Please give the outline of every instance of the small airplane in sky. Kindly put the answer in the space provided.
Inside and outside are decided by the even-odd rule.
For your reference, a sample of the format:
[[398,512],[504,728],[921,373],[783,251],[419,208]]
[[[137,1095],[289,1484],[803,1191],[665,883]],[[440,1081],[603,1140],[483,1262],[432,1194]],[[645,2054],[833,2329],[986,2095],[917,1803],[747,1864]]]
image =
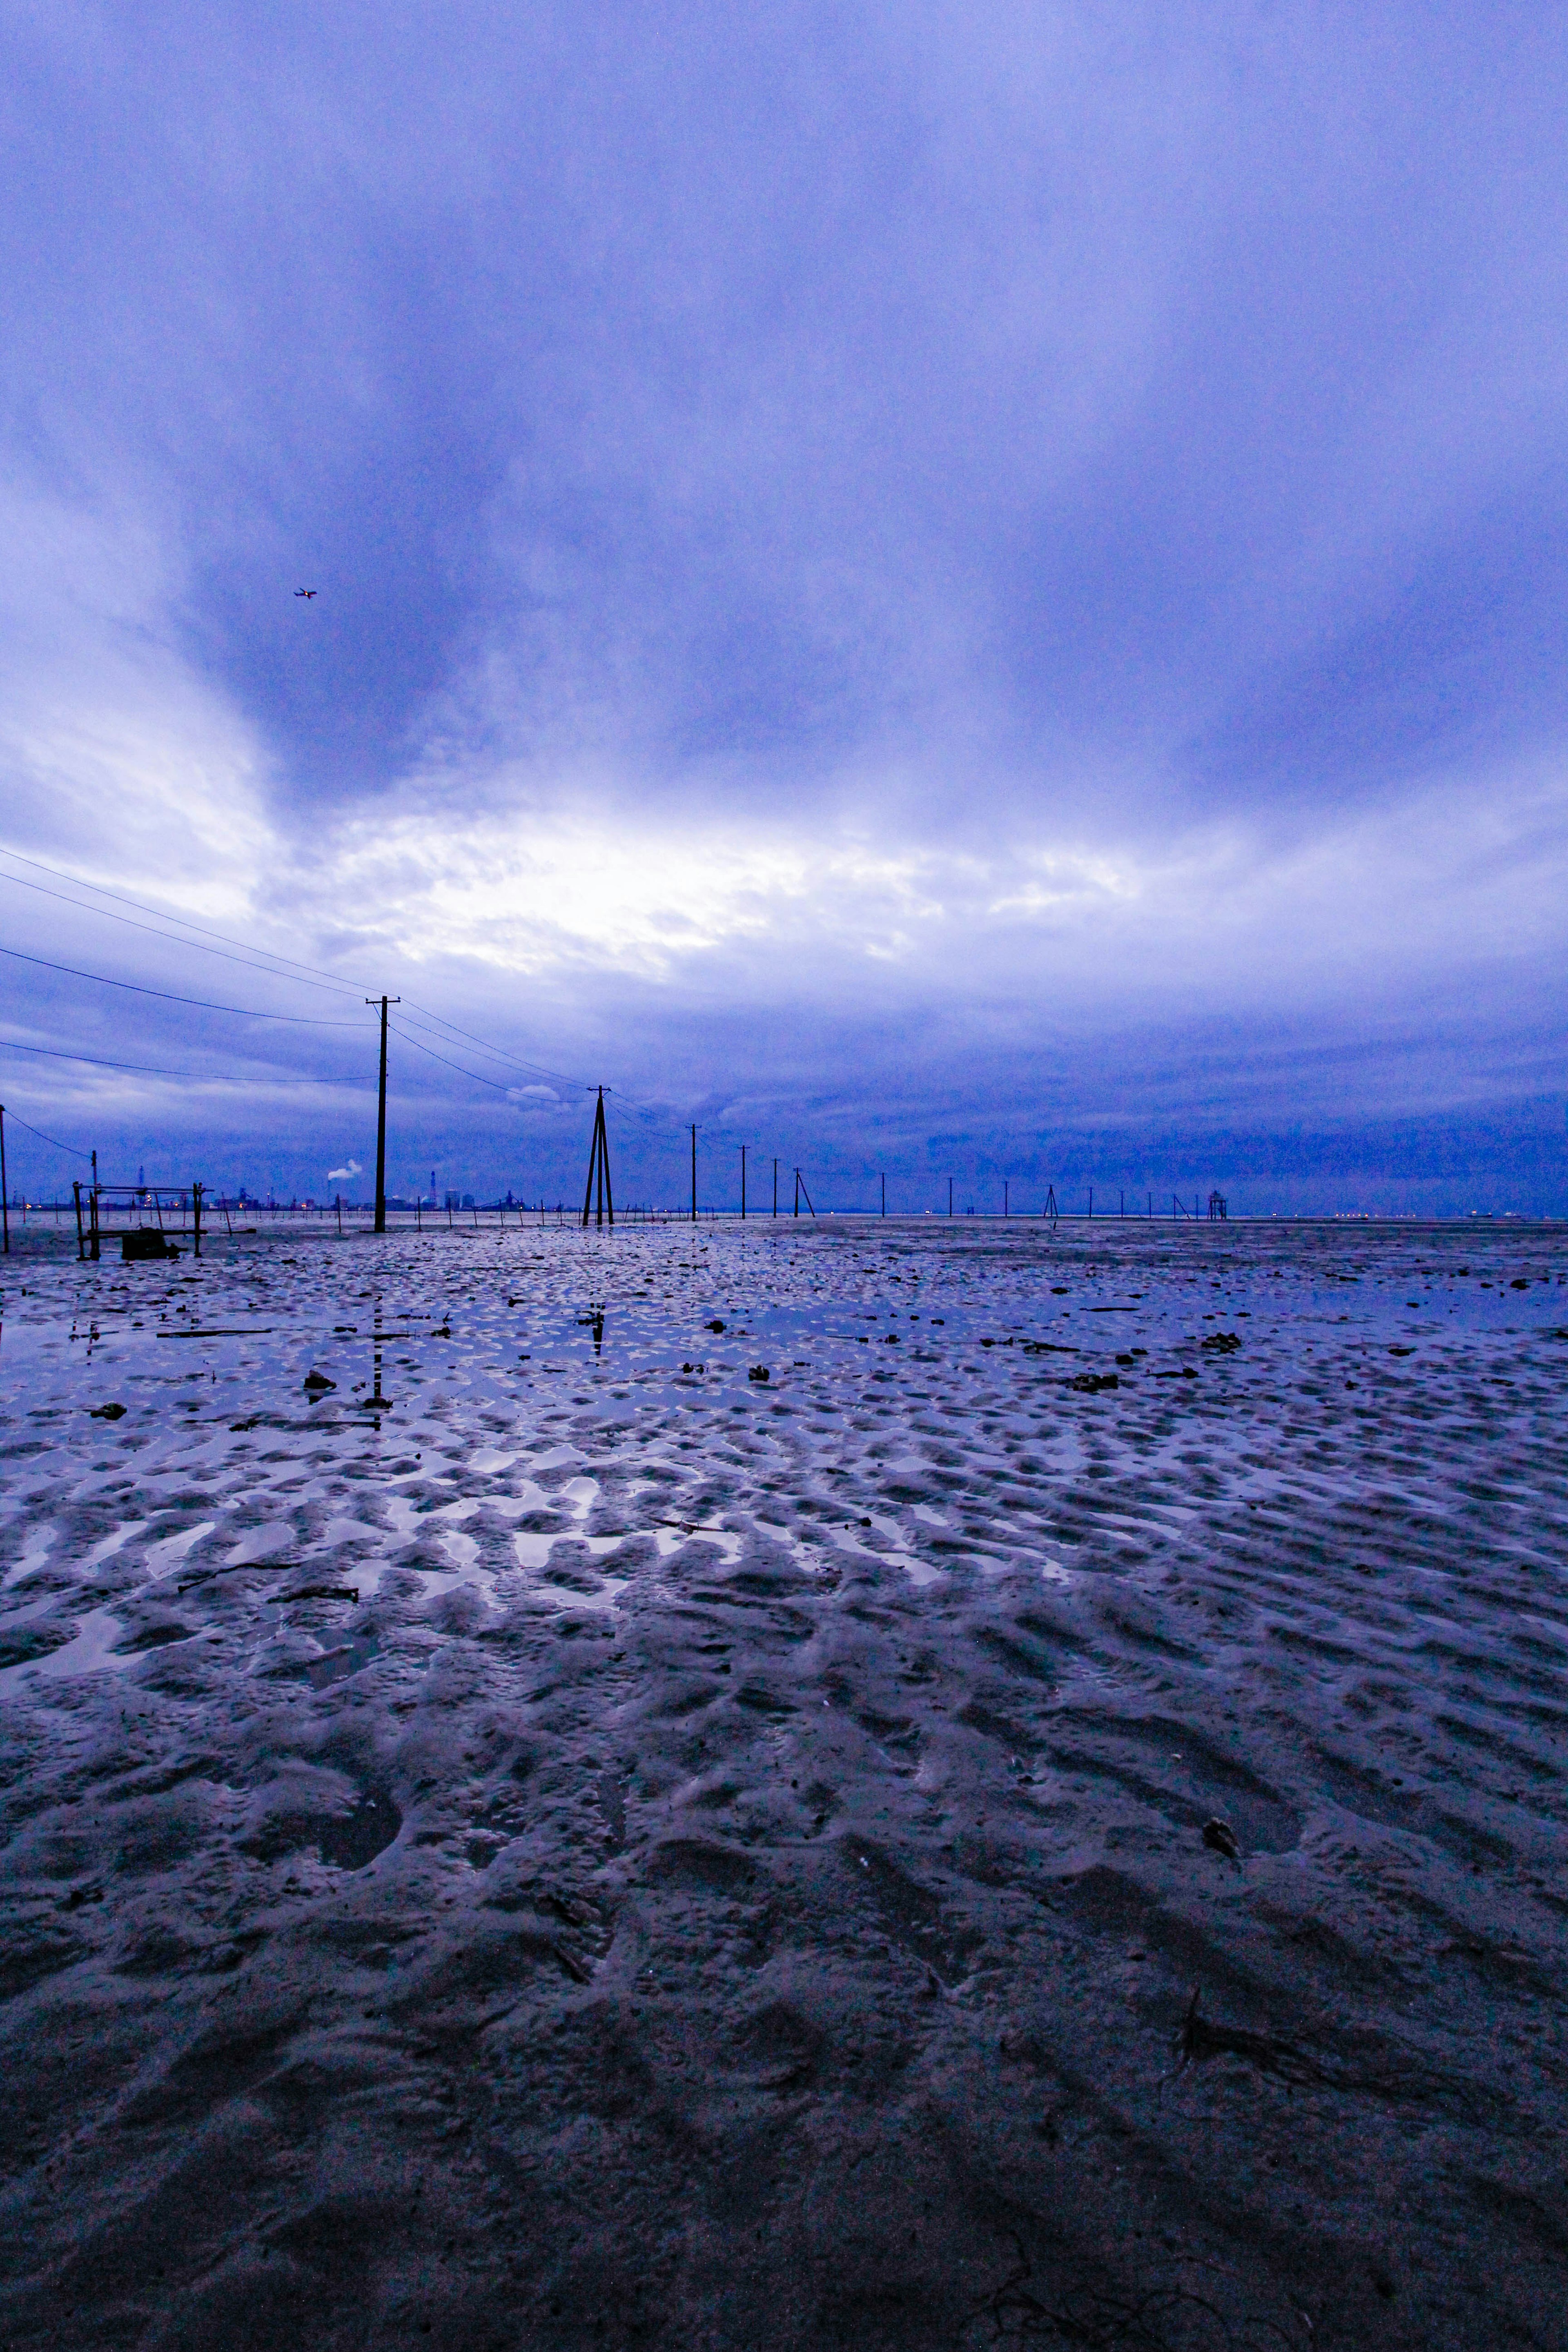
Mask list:
[[312,598],[319,593],[312,588],[298,588],[294,593],[297,598]]

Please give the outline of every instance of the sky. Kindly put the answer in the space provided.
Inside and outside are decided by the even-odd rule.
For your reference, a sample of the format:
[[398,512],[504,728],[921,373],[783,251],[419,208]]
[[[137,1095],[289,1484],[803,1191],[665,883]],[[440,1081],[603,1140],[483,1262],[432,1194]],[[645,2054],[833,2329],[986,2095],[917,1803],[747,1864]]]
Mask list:
[[817,1205],[963,1206],[1161,1202],[1223,1188],[1234,1211],[1568,1213],[1564,1003],[1568,698],[1568,19],[1538,6],[1268,5],[599,5],[0,1],[0,1073],[12,1187],[47,1194],[86,1169],[325,1198],[374,1164],[376,995],[391,994],[388,1184],[552,1199],[583,1183],[599,1084],[621,1199],[682,1201],[696,1123],[702,1201],[732,1205],[741,1166],[805,1168]]

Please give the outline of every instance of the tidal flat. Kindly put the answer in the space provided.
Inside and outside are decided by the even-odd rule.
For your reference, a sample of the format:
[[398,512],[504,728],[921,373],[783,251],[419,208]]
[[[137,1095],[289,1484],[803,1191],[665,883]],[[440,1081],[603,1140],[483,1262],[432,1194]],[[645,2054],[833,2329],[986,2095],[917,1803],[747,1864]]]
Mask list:
[[84,1265],[37,1230],[5,1261],[0,1366],[0,2336],[9,2347],[1557,2347],[1568,2336],[1568,1237],[1560,1226],[762,1220],[589,1231],[541,1224],[350,1238],[268,1227],[168,1264]]

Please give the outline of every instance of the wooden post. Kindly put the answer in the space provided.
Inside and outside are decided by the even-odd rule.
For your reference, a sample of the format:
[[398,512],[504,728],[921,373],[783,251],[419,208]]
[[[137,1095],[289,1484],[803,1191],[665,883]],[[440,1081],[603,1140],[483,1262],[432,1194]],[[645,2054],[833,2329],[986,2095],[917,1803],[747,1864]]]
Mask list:
[[1005,1179],[1005,1193],[1004,1214],[1006,1219],[1010,1214],[1010,1208],[1009,1204],[1010,1192],[1008,1181]]
[[195,1181],[192,1189],[193,1216],[193,1255],[199,1260],[201,1254],[201,1213],[203,1188],[199,1181]]
[[79,1180],[73,1180],[73,1190],[79,1240],[79,1260],[85,1260],[86,1255],[85,1238],[83,1229],[81,1203],[81,1187]]
[[[385,1188],[385,1148],[388,1006],[401,1002],[383,994],[379,1000],[380,1014],[380,1045],[375,1210],[374,1229],[376,1234],[385,1234],[386,1226]],[[378,1000],[367,998],[366,1003],[374,1006]]]
[[885,1172],[880,1176],[880,1213],[884,1218],[886,1214],[886,1182]]
[[5,1106],[0,1103],[0,1213],[4,1225],[4,1254],[9,1255],[8,1198],[5,1155],[4,1127]]
[[953,1213],[953,1180],[950,1178],[949,1191],[950,1194],[949,1202],[948,1217],[952,1219]]
[[743,1222],[747,1214],[746,1193],[746,1165],[747,1147],[743,1142],[741,1148],[742,1170],[741,1192],[741,1217]]
[[690,1128],[691,1146],[691,1194],[690,1221],[695,1224],[697,1221],[697,1149],[696,1144],[697,1128],[693,1122]]
[[778,1175],[779,1160],[775,1156],[773,1161],[773,1215],[776,1218],[778,1212]]

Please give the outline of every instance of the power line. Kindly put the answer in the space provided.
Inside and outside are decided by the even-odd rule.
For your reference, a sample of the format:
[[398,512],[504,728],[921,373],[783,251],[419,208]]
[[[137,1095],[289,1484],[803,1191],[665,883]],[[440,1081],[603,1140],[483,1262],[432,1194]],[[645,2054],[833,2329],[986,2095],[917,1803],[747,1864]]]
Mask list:
[[246,1017],[306,1025],[359,1029],[363,1024],[235,1007],[163,991],[67,966],[0,945],[1,954],[98,984],[110,986],[166,1001]]
[[[169,914],[127,895],[85,880],[8,847],[0,847],[1,856],[70,886],[153,917],[153,923],[142,922],[0,868],[0,878],[94,915],[120,922],[173,944],[216,956],[297,985],[309,985],[342,994],[358,994],[358,987],[342,977],[250,945],[185,917]],[[492,1046],[410,999],[407,1012],[424,1014],[438,1033],[447,1031],[497,1059],[584,1093],[594,1092],[593,1084]],[[136,992],[248,1017],[326,1026],[358,1026],[353,1023],[310,1022],[310,1017],[255,1013],[180,996],[174,992],[141,988]],[[620,1089],[613,1090],[622,1108],[652,1125],[663,1125],[668,1118]],[[47,964],[47,960],[26,957],[27,961],[104,984],[130,989],[138,985],[111,981],[68,967]],[[496,1082],[448,1061],[446,1066],[497,1091],[510,1091]],[[145,1066],[103,1062],[96,1066],[139,1070],[153,1075],[189,1076],[194,1074],[163,1072]],[[440,1062],[447,1058],[423,1047],[401,1027],[397,1034]],[[326,1084],[325,1080],[276,1080],[279,1084]],[[92,1062],[94,1057],[61,1055],[56,1057]],[[178,936],[179,929],[197,934],[193,940]],[[49,1049],[16,1047],[20,1050],[46,1052]],[[4,953],[20,955],[22,951],[0,950]],[[225,945],[207,945],[206,941],[224,941]]]
[[[114,899],[119,905],[134,907],[142,913],[154,916],[154,923],[137,922],[132,917],[114,913],[111,909],[96,906],[0,869],[0,878],[94,915],[127,925],[173,944],[212,954],[297,984],[328,988],[336,993],[354,993],[352,983],[264,950],[257,950],[183,917],[172,916],[135,899],[59,871],[37,860],[25,857],[21,853],[7,848],[0,849],[0,855],[25,864],[79,889]],[[484,1051],[518,1067],[586,1092],[593,1091],[592,1084],[493,1047],[426,1008],[410,1002],[412,1011],[421,1013],[440,1030],[449,1031]],[[658,1116],[623,1094],[618,1097],[629,1108],[651,1118]],[[161,925],[176,925],[203,935],[196,939],[181,939],[174,929],[157,928]],[[308,1017],[265,1014],[255,1014],[248,1017],[301,1020]],[[204,942],[214,939],[226,941],[226,946],[210,946]],[[201,1000],[182,999],[170,995],[170,1001],[184,1001],[196,1005]],[[142,992],[156,996],[171,993],[148,989]],[[243,1009],[215,1006],[206,1009],[238,1011]],[[104,984],[128,986],[132,984],[110,982]],[[268,957],[269,961],[258,961],[258,957]],[[42,963],[47,960],[28,959]],[[68,971],[74,968],[50,967]],[[79,974],[89,979],[99,976]],[[337,1025],[325,1023],[319,1025]],[[277,971],[276,966],[287,967]]]
[[[314,981],[299,981],[291,972],[279,971],[257,961],[254,955],[232,953],[223,948],[206,946],[200,940],[181,939],[170,931],[89,904],[18,876],[0,871],[0,879],[39,894],[105,919],[110,919],[148,933],[169,943],[216,956],[267,973],[270,977],[294,981],[296,984],[321,987],[330,983]],[[331,983],[333,992],[353,994],[350,986]]]
[[416,1050],[477,1082],[507,1095],[512,1091],[502,1083],[467,1069],[421,1044],[400,1026],[394,1025],[393,1032],[400,1040],[413,1045]]
[[89,1160],[91,1155],[89,1150],[69,1146],[45,1134],[32,1126],[13,1111],[8,1110],[7,1115],[15,1125],[21,1128],[52,1147],[70,1156]]
[[185,1080],[196,1084],[232,1084],[256,1087],[259,1084],[316,1087],[363,1086],[366,1080],[335,1077],[281,1078],[267,1074],[259,1079],[256,1072],[242,1075],[171,1070],[155,1066],[143,1066],[22,1044],[7,1038],[0,1038],[0,1048],[91,1066]]
[[447,1032],[478,1047],[482,1051],[521,1070],[550,1078],[584,1092],[594,1092],[593,1085],[495,1047],[409,999],[405,1006],[405,1019],[409,1018],[409,1007],[426,1015],[427,1020],[436,1025],[433,1033]]
[[[272,975],[286,978],[294,973],[309,975],[309,984],[326,985],[342,993],[353,986],[340,975],[331,974],[245,942],[180,916],[171,914],[102,886],[87,881],[5,847],[0,854],[80,889],[114,899],[118,904],[134,907],[142,913],[153,915],[158,921],[195,932],[205,938],[224,941],[230,949],[245,949],[246,955],[234,961],[267,957],[271,964],[288,966],[290,971]],[[109,919],[127,920],[131,919],[110,915],[107,909],[86,906],[79,899],[65,902],[78,905],[83,910],[107,916]],[[21,887],[41,889],[42,886],[28,883],[20,876],[3,876]],[[174,944],[197,945],[199,941],[174,940]],[[44,896],[59,897],[59,893],[45,891]],[[173,933],[166,931],[158,935],[173,939]],[[223,951],[216,949],[202,950],[215,953]],[[142,929],[149,926],[132,925]]]

